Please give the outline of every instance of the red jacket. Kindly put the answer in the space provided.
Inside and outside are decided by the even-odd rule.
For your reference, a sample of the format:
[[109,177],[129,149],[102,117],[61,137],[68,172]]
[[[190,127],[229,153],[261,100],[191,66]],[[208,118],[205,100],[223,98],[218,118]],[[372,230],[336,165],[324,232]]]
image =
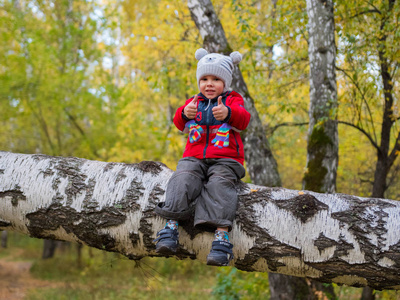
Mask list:
[[[197,102],[197,113],[195,122],[202,127],[203,131],[201,139],[191,144],[188,137],[183,157],[195,157],[200,159],[211,158],[231,158],[243,164],[244,160],[244,153],[243,144],[239,132],[245,129],[248,125],[251,117],[244,107],[244,102],[242,96],[236,92],[232,91],[222,94],[222,101],[224,105],[228,107],[228,117],[223,121],[217,121],[212,114],[212,108],[218,105],[217,97],[213,99],[208,99],[200,93]],[[227,123],[233,127],[229,132],[229,146],[221,149],[215,146],[211,142],[215,137],[218,129],[223,123]],[[177,109],[174,118],[174,123],[179,130],[184,131],[185,125],[189,120],[184,116],[183,111],[186,105],[188,105],[194,98],[189,98],[184,105]]]

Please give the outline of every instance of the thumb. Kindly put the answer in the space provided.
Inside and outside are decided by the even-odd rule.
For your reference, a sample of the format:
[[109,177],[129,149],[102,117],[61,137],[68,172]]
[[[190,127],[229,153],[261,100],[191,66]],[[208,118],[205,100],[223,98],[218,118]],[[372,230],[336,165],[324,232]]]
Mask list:
[[222,100],[222,96],[219,96],[218,101],[218,105],[223,105]]
[[198,95],[195,95],[193,101],[192,99],[192,104],[197,105]]

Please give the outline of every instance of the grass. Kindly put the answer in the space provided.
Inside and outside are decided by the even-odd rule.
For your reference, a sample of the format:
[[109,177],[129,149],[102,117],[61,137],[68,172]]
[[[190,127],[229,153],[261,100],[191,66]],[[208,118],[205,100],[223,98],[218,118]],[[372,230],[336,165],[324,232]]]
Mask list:
[[27,300],[42,299],[132,299],[192,299],[209,298],[218,273],[218,269],[208,267],[198,261],[157,258],[146,258],[137,262],[131,261],[120,255],[86,247],[82,247],[80,256],[77,245],[63,243],[57,250],[54,258],[41,260],[43,241],[38,239],[34,239],[15,233],[9,233],[7,249],[0,249],[0,258],[8,257],[14,253],[18,253],[18,257],[12,257],[13,260],[25,260],[33,262],[30,272],[34,278],[51,282],[57,287],[35,289],[31,290],[27,296]]
[[[231,300],[269,299],[268,275],[264,273],[249,273],[240,271],[234,268],[221,268],[209,267],[197,261],[159,258],[145,258],[138,262],[131,261],[121,255],[84,247],[79,256],[77,245],[63,243],[57,250],[54,258],[45,260],[41,259],[43,241],[14,233],[9,233],[8,249],[0,249],[0,258],[13,256],[13,260],[26,260],[34,262],[30,271],[34,278],[50,282],[49,286],[30,290],[25,299],[32,300],[52,299],[56,300],[91,299],[95,300],[138,299],[148,300],[169,299],[202,299]],[[360,299],[361,289],[335,286],[335,292],[339,299]],[[395,300],[400,300],[400,294],[393,291],[376,292],[376,299]],[[15,252],[19,255],[14,258]]]
[[117,254],[86,248],[82,252],[83,261],[79,264],[76,256],[70,251],[49,260],[39,260],[35,262],[31,270],[32,274],[37,278],[63,282],[65,286],[56,290],[38,291],[32,293],[27,299],[151,299],[163,299],[167,298],[182,299],[197,299],[211,294],[211,289],[204,289],[213,285],[214,272],[213,268],[205,268],[201,263],[194,261],[178,261],[174,259],[168,259],[146,258],[138,262],[131,261]]

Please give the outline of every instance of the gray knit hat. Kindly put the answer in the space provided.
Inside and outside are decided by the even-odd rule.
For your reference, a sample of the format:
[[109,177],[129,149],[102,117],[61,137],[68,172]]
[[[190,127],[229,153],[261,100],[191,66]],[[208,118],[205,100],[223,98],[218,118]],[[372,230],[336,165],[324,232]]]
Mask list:
[[232,73],[234,69],[234,65],[237,65],[242,59],[242,55],[236,51],[231,53],[230,56],[227,56],[216,53],[208,53],[206,49],[201,48],[196,51],[195,56],[198,61],[196,74],[198,86],[201,78],[208,75],[213,75],[223,80],[224,84],[224,88],[223,92],[226,92],[229,88],[231,84],[232,80]]

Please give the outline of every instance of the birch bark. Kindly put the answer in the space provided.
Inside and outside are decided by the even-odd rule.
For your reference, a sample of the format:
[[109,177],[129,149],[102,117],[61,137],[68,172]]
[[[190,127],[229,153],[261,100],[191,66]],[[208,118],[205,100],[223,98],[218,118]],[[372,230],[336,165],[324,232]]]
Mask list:
[[336,185],[336,177],[338,161],[338,135],[336,118],[337,100],[337,91],[335,69],[336,48],[335,39],[333,5],[333,0],[318,1],[314,0],[307,0],[307,5],[309,40],[310,84],[310,100],[307,157],[307,169],[304,179],[304,188],[308,190],[331,193],[335,191]]
[[[324,194],[258,186],[239,183],[237,187],[240,201],[231,237],[235,259],[233,265],[239,269],[249,271],[265,271],[310,278],[324,282],[332,282],[359,287],[368,285],[376,289],[400,289],[400,202],[385,199],[365,198],[340,194]],[[172,171],[161,163],[144,161],[138,164],[107,163],[70,157],[68,158],[0,152],[0,230],[14,230],[33,237],[68,241],[122,254],[131,259],[139,259],[146,256],[157,256],[153,240],[157,231],[164,226],[164,221],[152,212],[156,204],[164,199],[165,188]],[[213,238],[213,234],[195,231],[190,223],[180,226],[180,248],[176,257],[205,261]]]

